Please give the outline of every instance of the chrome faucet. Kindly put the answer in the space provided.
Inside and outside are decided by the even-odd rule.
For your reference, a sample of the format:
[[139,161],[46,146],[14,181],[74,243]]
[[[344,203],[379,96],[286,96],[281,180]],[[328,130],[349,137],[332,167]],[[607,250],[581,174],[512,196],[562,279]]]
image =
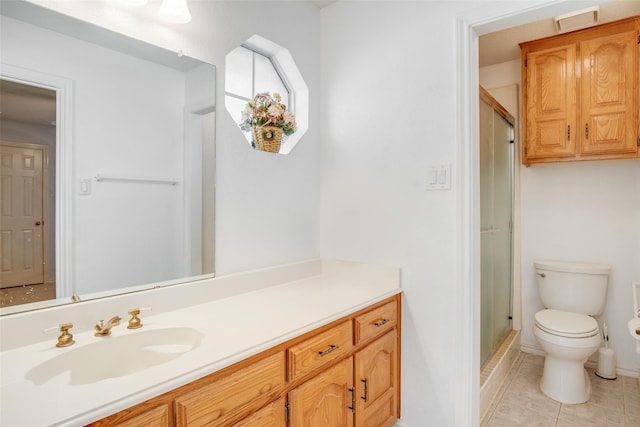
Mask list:
[[104,324],[102,319],[99,324],[95,325],[95,330],[97,331],[94,335],[99,337],[110,336],[112,327],[119,325],[122,319],[118,316],[114,316]]

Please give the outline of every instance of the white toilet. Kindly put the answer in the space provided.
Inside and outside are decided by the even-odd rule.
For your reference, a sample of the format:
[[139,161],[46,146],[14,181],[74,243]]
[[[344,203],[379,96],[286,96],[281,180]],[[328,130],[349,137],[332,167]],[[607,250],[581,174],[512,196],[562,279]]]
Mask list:
[[589,399],[591,386],[584,365],[589,356],[597,350],[602,342],[598,324],[592,316],[601,314],[605,303],[608,277],[611,267],[607,265],[558,261],[534,261],[540,298],[546,309],[536,312],[533,332],[545,355],[544,371],[540,383],[541,390],[548,396],[562,403],[576,404],[585,402]]

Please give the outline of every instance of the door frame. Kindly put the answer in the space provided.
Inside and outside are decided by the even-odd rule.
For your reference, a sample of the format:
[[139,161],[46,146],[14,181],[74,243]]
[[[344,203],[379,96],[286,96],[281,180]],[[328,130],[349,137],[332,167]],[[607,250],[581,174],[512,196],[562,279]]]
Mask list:
[[544,0],[531,2],[488,2],[481,7],[463,12],[456,17],[456,141],[456,163],[458,167],[454,173],[458,189],[456,204],[457,239],[455,290],[457,309],[455,316],[455,337],[454,349],[456,370],[453,380],[452,395],[456,396],[454,404],[454,425],[459,426],[477,426],[480,421],[480,329],[480,284],[479,157],[479,92],[478,39],[482,35],[599,4],[607,0]]
[[62,77],[56,76],[25,68],[3,63],[0,78],[28,85],[46,88],[56,92],[56,197],[55,214],[56,294],[56,298],[67,298],[75,292],[75,284],[73,270],[74,241],[73,236],[73,193],[74,195],[72,122],[73,114],[73,81]]

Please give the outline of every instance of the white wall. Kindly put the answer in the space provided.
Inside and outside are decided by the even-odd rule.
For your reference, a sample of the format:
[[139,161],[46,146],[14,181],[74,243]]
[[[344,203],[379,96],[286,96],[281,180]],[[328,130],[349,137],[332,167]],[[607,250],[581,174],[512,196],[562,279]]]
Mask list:
[[[402,268],[402,284],[405,291],[403,319],[403,412],[402,421],[409,426],[441,426],[466,425],[465,416],[472,420],[478,415],[466,402],[477,402],[474,379],[458,382],[460,371],[468,372],[469,367],[456,365],[461,359],[456,352],[478,332],[472,320],[477,318],[477,307],[471,307],[472,313],[460,312],[469,301],[457,300],[459,289],[479,284],[471,271],[471,283],[456,283],[464,274],[455,270],[464,263],[457,259],[463,245],[456,215],[469,206],[458,205],[460,188],[454,182],[451,191],[425,191],[427,173],[431,165],[451,164],[454,177],[465,165],[458,163],[458,135],[467,135],[467,130],[456,129],[458,111],[459,87],[472,81],[457,82],[459,62],[458,18],[484,24],[483,17],[497,16],[504,20],[495,26],[531,21],[544,15],[534,10],[540,4],[511,2],[336,2],[322,10],[322,125],[321,253],[325,256],[397,265]],[[525,248],[531,245],[531,215],[525,217],[523,212],[523,236]],[[524,264],[530,264],[531,253],[523,255]],[[626,196],[637,199],[630,191],[626,183]],[[516,18],[509,13],[519,10],[524,12]],[[470,329],[459,328],[470,320]],[[637,251],[626,256],[637,259]],[[637,212],[637,205],[625,213]],[[560,11],[545,9],[547,14]],[[637,229],[637,222],[627,226]],[[628,238],[637,240],[637,234]]]
[[[635,343],[629,335],[626,324],[633,315],[631,282],[640,278],[640,160],[630,159],[573,163],[540,164],[520,168],[521,191],[519,200],[522,223],[522,325],[521,344],[526,350],[541,351],[532,332],[534,313],[542,308],[538,293],[533,266],[534,259],[561,259],[612,264],[606,307],[599,319],[600,328],[607,322],[611,347],[616,351],[619,371],[628,375],[639,375],[640,362],[635,351]],[[487,88],[516,84],[521,87],[520,60],[480,68],[480,83]],[[591,359],[597,360],[596,353]]]
[[322,123],[324,128],[322,149],[321,252],[324,256],[401,266],[403,287],[402,420],[409,426],[453,426],[456,418],[455,362],[455,341],[466,338],[456,336],[456,219],[456,182],[450,191],[425,191],[430,165],[451,164],[455,175],[456,134],[455,13],[466,6],[462,2],[338,2],[322,9]]

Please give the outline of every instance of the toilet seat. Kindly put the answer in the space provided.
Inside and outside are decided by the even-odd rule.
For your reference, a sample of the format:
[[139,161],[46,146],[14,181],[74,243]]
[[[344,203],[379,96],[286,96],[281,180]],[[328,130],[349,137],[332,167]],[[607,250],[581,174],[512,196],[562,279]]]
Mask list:
[[599,333],[598,324],[595,319],[589,316],[581,314],[551,309],[547,309],[539,311],[535,315],[535,325],[542,330],[552,335],[570,338],[582,338],[591,337]]

